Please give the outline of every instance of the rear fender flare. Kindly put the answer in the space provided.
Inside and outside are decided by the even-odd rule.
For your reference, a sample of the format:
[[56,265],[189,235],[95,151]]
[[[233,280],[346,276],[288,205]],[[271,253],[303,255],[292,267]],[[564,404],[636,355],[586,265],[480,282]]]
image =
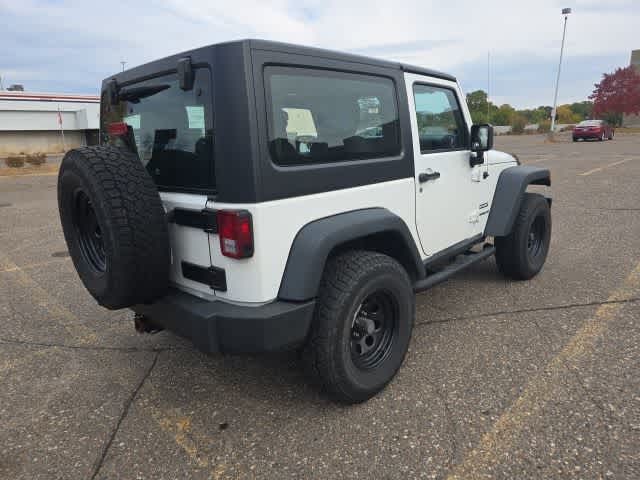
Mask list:
[[331,252],[342,245],[373,235],[380,234],[388,235],[388,242],[393,242],[393,247],[401,251],[406,261],[402,262],[409,271],[410,276],[421,279],[424,275],[424,266],[414,240],[405,222],[398,216],[384,208],[370,208],[343,213],[313,221],[301,228],[292,244],[280,287],[278,297],[283,300],[292,301],[305,301],[316,297],[326,262]]

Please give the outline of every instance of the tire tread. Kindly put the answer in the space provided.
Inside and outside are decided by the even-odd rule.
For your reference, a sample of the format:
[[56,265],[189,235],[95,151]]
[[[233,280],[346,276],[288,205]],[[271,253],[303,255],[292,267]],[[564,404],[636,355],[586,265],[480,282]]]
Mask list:
[[[358,403],[371,397],[371,393],[354,392],[350,387],[350,382],[336,363],[335,349],[340,347],[336,338],[341,327],[340,316],[359,282],[364,276],[381,269],[392,269],[406,282],[407,288],[411,288],[411,282],[405,269],[393,258],[376,252],[355,250],[340,254],[328,260],[321,282],[311,331],[303,352],[303,360],[308,371],[325,389],[334,400],[344,403]],[[413,291],[410,296],[413,300]]]

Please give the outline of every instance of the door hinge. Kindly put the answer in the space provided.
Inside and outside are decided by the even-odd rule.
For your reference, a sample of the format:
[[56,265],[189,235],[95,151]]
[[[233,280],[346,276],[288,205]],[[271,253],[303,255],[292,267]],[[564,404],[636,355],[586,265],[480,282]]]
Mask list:
[[217,233],[217,214],[216,210],[206,208],[200,211],[187,209],[175,208],[172,212],[170,219],[171,222],[178,225],[202,229],[208,233]]

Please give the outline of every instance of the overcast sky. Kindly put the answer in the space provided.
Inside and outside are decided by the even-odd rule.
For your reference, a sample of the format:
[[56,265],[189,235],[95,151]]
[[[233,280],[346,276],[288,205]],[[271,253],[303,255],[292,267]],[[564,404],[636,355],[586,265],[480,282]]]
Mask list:
[[491,52],[491,97],[496,104],[509,103],[519,108],[551,104],[562,32],[561,7],[572,7],[574,12],[569,19],[559,103],[585,100],[603,73],[628,64],[631,49],[640,49],[640,0],[438,0],[368,0],[364,1],[336,0],[231,0],[227,1],[211,0],[101,0],[0,0],[0,73],[4,84],[23,83],[28,90],[81,93],[97,93],[102,78],[121,69],[120,60],[132,66],[187,49],[238,38],[263,38],[345,51],[405,62],[453,73],[458,77],[465,92],[487,87],[487,51]]

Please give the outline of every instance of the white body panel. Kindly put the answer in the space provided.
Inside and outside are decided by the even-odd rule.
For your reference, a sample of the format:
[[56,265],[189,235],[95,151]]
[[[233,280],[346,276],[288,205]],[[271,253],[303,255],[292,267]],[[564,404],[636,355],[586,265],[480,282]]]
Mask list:
[[347,189],[254,204],[231,204],[215,203],[215,209],[246,209],[252,214],[254,237],[254,255],[249,259],[236,260],[221,255],[218,235],[212,235],[211,250],[212,264],[226,270],[227,292],[215,292],[216,297],[238,302],[261,303],[270,301],[276,298],[293,241],[300,229],[312,221],[347,211],[369,208],[380,207],[387,209],[405,220],[414,240],[418,242],[414,221],[414,182],[412,178],[403,179]]
[[[198,265],[207,266],[211,265],[209,242],[209,235],[203,230],[169,223],[168,226],[171,249],[171,282],[175,285],[201,297],[207,298],[212,296],[212,291],[207,285],[184,278],[182,274],[181,262],[184,261]],[[199,211],[205,208],[207,196],[201,195],[167,192],[159,193],[167,213],[175,208],[179,208]]]

